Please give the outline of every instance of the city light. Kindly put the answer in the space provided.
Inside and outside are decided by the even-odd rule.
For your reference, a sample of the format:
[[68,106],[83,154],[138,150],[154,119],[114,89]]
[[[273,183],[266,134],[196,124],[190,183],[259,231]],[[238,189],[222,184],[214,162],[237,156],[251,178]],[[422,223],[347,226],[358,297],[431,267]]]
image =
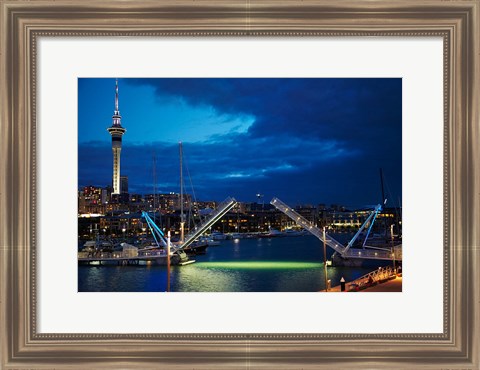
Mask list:
[[[155,129],[132,108],[141,103],[128,91],[125,95],[129,132],[126,137],[119,109],[119,87],[115,80],[115,108],[110,121],[112,96],[108,95],[105,125],[99,120],[104,148],[95,152],[88,143],[79,139],[78,204],[78,265],[90,266],[117,265],[119,268],[103,268],[105,286],[121,282],[136,284],[141,289],[164,289],[175,291],[285,291],[318,291],[340,281],[340,271],[348,282],[360,275],[343,273],[350,268],[358,272],[356,265],[368,260],[383,265],[393,257],[401,265],[401,217],[393,207],[381,210],[375,174],[370,179],[361,163],[382,164],[386,157],[380,155],[375,144],[375,159],[362,158],[372,145],[368,136],[362,136],[361,132],[376,130],[355,120],[355,125],[364,128],[353,141],[346,129],[352,121],[341,108],[336,114],[348,119],[340,131],[333,121],[329,132],[321,122],[312,127],[286,120],[289,109],[279,113],[278,128],[263,126],[263,110],[270,110],[270,105],[261,108],[248,104],[258,115],[258,120],[252,119],[252,131],[244,132],[241,137],[231,132],[231,140],[189,141],[179,128],[178,136],[193,153],[191,191],[186,186],[189,180],[183,181],[182,163],[189,172],[180,150],[179,162],[171,142],[152,139],[156,129],[161,135],[166,126],[173,126],[170,120],[155,119]],[[185,79],[178,86],[180,99],[189,97],[182,85],[203,84],[210,79]],[[94,268],[83,276],[79,272],[79,285],[93,282],[100,269]],[[243,202],[237,202],[233,197],[228,205],[217,201],[227,191]],[[396,154],[389,138],[383,143],[388,148],[389,162]],[[394,200],[398,194],[398,177],[390,181]],[[294,87],[317,83],[315,79],[299,79]],[[395,237],[388,238],[388,229],[394,222],[398,231]],[[189,110],[196,100],[185,99],[182,109]],[[378,79],[371,93],[378,94],[378,87],[387,80]],[[193,136],[205,127],[199,124],[187,134]],[[139,131],[143,134],[146,146],[138,146]],[[243,93],[249,84],[257,84],[253,78],[244,81]],[[261,101],[270,91],[262,89],[262,95],[252,97]],[[323,138],[326,132],[337,133],[337,138]],[[319,90],[313,88],[310,100],[314,102]],[[235,99],[228,101],[238,109],[238,114],[243,114]],[[401,128],[401,114],[398,120],[387,121]],[[221,85],[236,84],[239,79],[226,80]],[[291,79],[281,79],[282,92]],[[158,235],[169,235],[164,246]],[[150,83],[167,83],[162,79],[149,79]],[[355,80],[343,83],[364,84],[364,79]],[[125,83],[125,88],[135,90],[135,83]],[[401,79],[396,79],[395,86],[401,93]],[[370,107],[366,112],[372,118],[376,110]],[[379,220],[373,229],[373,211]],[[109,276],[121,269],[120,278]],[[235,120],[236,110],[231,116],[221,118]],[[212,109],[225,109],[208,102]],[[324,253],[318,247],[319,239],[323,243]],[[261,84],[270,84],[272,79],[265,79]],[[401,168],[389,164],[388,175],[393,168]],[[297,104],[292,97],[287,104]],[[88,106],[78,111],[90,112]],[[331,199],[334,204],[320,203]],[[86,89],[79,89],[79,94],[85,94]],[[337,167],[344,170],[339,177]],[[372,107],[379,103],[374,99]]]

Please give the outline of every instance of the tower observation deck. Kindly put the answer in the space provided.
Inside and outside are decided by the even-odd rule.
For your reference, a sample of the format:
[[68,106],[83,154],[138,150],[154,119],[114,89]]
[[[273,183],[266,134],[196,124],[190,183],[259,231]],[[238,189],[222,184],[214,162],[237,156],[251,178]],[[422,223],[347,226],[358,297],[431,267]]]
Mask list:
[[118,102],[118,80],[116,80],[115,95],[115,108],[114,113],[112,117],[112,126],[107,129],[110,134],[112,138],[113,165],[113,194],[120,194],[120,157],[122,146],[122,137],[127,130],[121,126],[121,116],[119,111]]

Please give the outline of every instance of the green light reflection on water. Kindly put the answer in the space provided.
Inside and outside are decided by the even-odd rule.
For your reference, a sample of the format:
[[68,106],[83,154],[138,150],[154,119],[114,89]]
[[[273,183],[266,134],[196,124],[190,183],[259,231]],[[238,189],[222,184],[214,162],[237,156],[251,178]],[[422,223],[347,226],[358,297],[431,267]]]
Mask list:
[[275,262],[277,261],[243,261],[241,262],[198,262],[194,264],[198,267],[204,268],[221,269],[227,269],[248,270],[252,269],[259,270],[276,270],[299,269],[313,269],[322,267],[324,263],[308,262],[284,261]]

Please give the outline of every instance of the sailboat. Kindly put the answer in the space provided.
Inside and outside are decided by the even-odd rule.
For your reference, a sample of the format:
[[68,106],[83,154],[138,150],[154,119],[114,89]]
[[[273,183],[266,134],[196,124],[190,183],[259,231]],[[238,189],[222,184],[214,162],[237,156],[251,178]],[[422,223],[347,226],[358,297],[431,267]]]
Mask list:
[[[183,147],[182,142],[179,142],[180,173],[180,239],[177,245],[182,245],[185,240],[185,225],[184,202],[184,195],[183,172]],[[201,239],[192,243],[183,249],[188,255],[192,255],[205,254],[208,244],[205,240]]]

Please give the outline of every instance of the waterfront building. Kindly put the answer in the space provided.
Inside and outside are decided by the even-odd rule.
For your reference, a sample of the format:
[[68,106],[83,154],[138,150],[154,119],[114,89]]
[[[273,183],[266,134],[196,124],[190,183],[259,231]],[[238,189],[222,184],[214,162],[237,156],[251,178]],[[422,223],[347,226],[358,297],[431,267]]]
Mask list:
[[332,213],[331,222],[331,226],[340,227],[342,228],[347,227],[353,228],[353,227],[357,228],[361,226],[370,213],[371,209],[370,212],[365,212],[365,216],[363,213],[359,213],[347,211],[336,211]]
[[85,198],[83,194],[83,191],[78,191],[78,212],[76,213],[80,214],[84,213],[85,207]]
[[311,205],[303,205],[295,208],[295,211],[298,213],[307,220],[314,224],[316,224],[316,223],[318,212],[317,208]]
[[[180,193],[169,192],[171,193],[155,194],[147,194],[143,197],[148,206],[148,210],[155,211],[159,211],[165,214],[174,212],[180,209]],[[192,201],[190,194],[184,194],[184,209],[187,210],[191,207]]]
[[129,211],[131,206],[127,203],[121,203],[119,197],[118,199],[118,195],[112,195],[111,197],[111,201],[106,204],[105,207],[105,213],[118,212],[122,212]]
[[103,214],[105,211],[105,206],[108,200],[107,192],[108,191],[104,188],[93,186],[86,186],[81,189],[78,193],[78,214]]
[[233,209],[234,212],[241,213],[243,214],[246,213],[246,203],[242,202],[237,202],[236,206]]
[[395,225],[395,230],[400,230],[402,229],[401,214],[401,208],[389,207],[384,207],[382,211],[378,214],[376,224],[378,232],[384,234],[389,234],[391,224]]
[[114,113],[112,117],[112,126],[107,129],[110,134],[112,138],[113,166],[113,177],[112,175],[113,193],[111,194],[121,194],[120,171],[120,157],[122,146],[122,138],[126,131],[126,129],[122,127],[121,122],[121,116],[119,110],[118,80],[116,80],[115,95],[115,106]]
[[220,202],[212,201],[194,201],[193,203],[193,207],[196,209],[200,210],[211,209],[216,209],[219,203]]
[[109,235],[124,236],[128,236],[140,234],[145,232],[147,228],[147,225],[145,221],[142,217],[141,213],[135,213],[124,212],[120,213],[116,213],[99,218],[99,226],[103,233]]
[[112,193],[110,197],[110,203],[113,204],[119,204],[126,205],[126,207],[122,207],[122,209],[128,210],[128,206],[130,202],[130,200],[129,193],[119,193],[121,194]]
[[106,189],[100,187],[90,186],[86,186],[81,191],[83,194],[85,201],[86,204],[105,204],[107,201],[107,193]]
[[144,202],[144,200],[141,194],[140,194],[132,193],[134,194],[130,194],[130,203],[140,203]]
[[88,239],[92,240],[95,239],[97,233],[99,232],[100,228],[99,223],[100,225],[100,217],[78,217],[78,235],[79,239]]
[[218,231],[224,233],[235,233],[233,232],[243,233],[255,231],[255,226],[252,227],[251,217],[246,214],[242,214],[238,212],[231,210],[222,217],[222,219],[215,223],[212,227],[212,231]]

